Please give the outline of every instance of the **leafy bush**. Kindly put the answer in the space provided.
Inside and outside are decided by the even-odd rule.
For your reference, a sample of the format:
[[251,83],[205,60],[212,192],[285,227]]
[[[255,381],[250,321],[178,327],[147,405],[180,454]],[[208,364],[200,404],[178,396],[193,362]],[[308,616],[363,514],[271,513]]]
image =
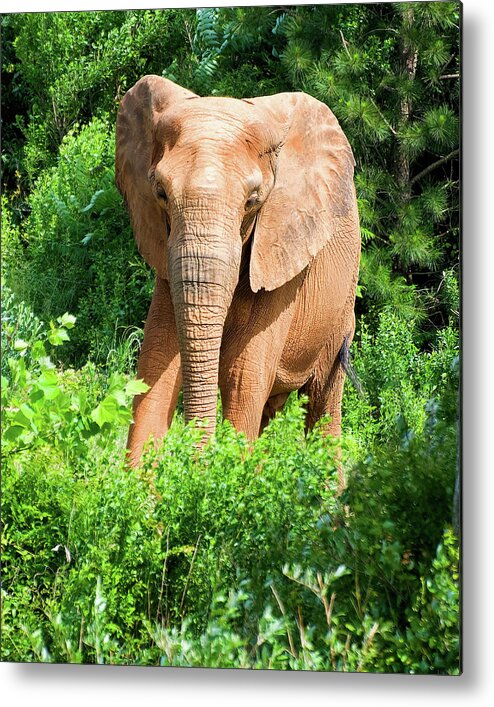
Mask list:
[[8,268],[11,272],[14,271],[18,263],[22,260],[23,252],[22,246],[20,238],[19,229],[14,222],[13,215],[9,206],[9,202],[4,192],[1,196],[1,246],[2,262],[3,268]]
[[407,614],[408,625],[404,633],[396,635],[397,653],[405,671],[412,673],[440,673],[459,674],[460,639],[459,592],[459,552],[457,540],[450,530],[444,532],[442,542],[438,545],[431,573],[421,581],[421,590]]
[[444,528],[450,525],[457,432],[447,398],[430,407],[422,434],[401,430],[400,444],[375,445],[368,457],[355,465],[342,443],[349,481],[347,491],[338,497],[338,444],[315,429],[304,437],[304,400],[294,395],[253,446],[226,421],[201,453],[197,447],[202,431],[177,416],[160,450],[150,447],[140,470],[130,470],[124,464],[123,437],[129,418],[129,397],[142,388],[117,374],[108,382],[100,378],[91,363],[79,371],[54,369],[46,350],[63,342],[74,319],[66,315],[33,342],[8,352],[10,379],[4,382],[3,568],[4,659],[362,671],[452,672],[456,671],[457,573],[454,567],[455,538],[447,536],[448,561],[441,553],[433,557]]
[[422,573],[430,564],[444,528],[452,523],[454,490],[457,466],[458,449],[456,420],[450,421],[443,405],[432,403],[428,407],[428,417],[424,431],[418,435],[408,428],[398,425],[399,441],[376,442],[365,459],[358,463],[352,471],[344,498],[353,514],[349,532],[344,532],[343,536],[355,573],[360,575],[359,584],[362,595],[373,596],[380,615],[391,614],[395,619],[410,601],[416,589],[417,573]]
[[2,279],[2,315],[1,338],[1,348],[3,353],[9,355],[3,355],[1,361],[1,369],[2,375],[8,375],[9,369],[8,360],[27,355],[29,360],[30,346],[37,340],[43,329],[43,323],[35,316],[30,308],[23,302],[17,302],[14,294]]
[[214,586],[228,587],[247,576],[256,588],[256,609],[260,610],[271,590],[262,588],[273,572],[279,574],[284,563],[297,560],[304,549],[308,534],[322,513],[331,516],[335,508],[336,470],[332,441],[315,432],[304,439],[304,410],[294,396],[288,406],[250,450],[246,439],[234,431],[228,422],[221,424],[214,439],[200,456],[194,449],[201,432],[177,427],[167,436],[158,459],[152,454],[145,469],[156,468],[155,487],[159,495],[158,512],[169,549],[183,548],[183,559],[177,556],[167,565],[169,593],[176,603],[163,604],[162,612],[165,623],[184,618],[184,607],[199,625],[204,625]]
[[[31,343],[19,338],[13,340],[10,335],[11,348],[5,351],[8,371],[6,376],[2,376],[2,403],[3,409],[2,450],[5,457],[15,457],[25,450],[41,451],[48,445],[51,451],[60,450],[68,462],[73,461],[84,452],[87,441],[103,429],[109,431],[112,423],[129,424],[131,420],[129,401],[134,395],[147,389],[144,383],[136,381],[125,381],[123,374],[113,373],[105,383],[105,396],[94,408],[94,393],[89,395],[86,388],[79,385],[95,370],[89,363],[85,369],[57,371],[48,351],[50,347],[57,347],[69,340],[68,330],[74,326],[75,317],[66,313],[50,324],[45,334],[35,337]],[[6,323],[7,331],[12,328]]]
[[[71,563],[72,551],[77,551],[67,539],[76,508],[76,495],[84,496],[87,486],[86,477],[95,466],[95,456],[100,465],[115,463],[115,449],[121,447],[122,441],[118,425],[128,425],[131,419],[130,402],[135,394],[146,390],[147,386],[139,381],[128,380],[123,374],[115,372],[106,380],[90,362],[81,370],[57,369],[50,353],[69,340],[68,330],[73,328],[76,318],[68,314],[61,316],[46,329],[38,322],[37,333],[32,333],[30,340],[15,338],[11,318],[20,313],[22,327],[27,309],[22,305],[17,305],[10,292],[7,297],[8,315],[2,322],[2,340],[4,347],[5,374],[2,378],[2,452],[4,463],[2,490],[4,500],[2,548],[4,586],[10,586],[17,598],[17,581],[20,580],[19,595],[39,610],[36,600],[37,589],[44,602],[49,602],[43,591],[51,585],[53,565],[57,565],[57,551],[64,548],[66,561]],[[7,615],[12,597],[5,595]],[[133,492],[125,478],[125,492]],[[112,516],[103,511],[105,522]],[[97,506],[98,515],[103,507]],[[55,586],[59,577],[55,573]]]
[[[187,22],[193,20],[194,10],[165,10],[131,11],[21,13],[2,17],[3,36],[8,58],[2,79],[6,84],[9,108],[13,102],[18,110],[22,104],[22,115],[14,113],[13,123],[23,139],[23,157],[17,165],[20,179],[32,187],[40,172],[53,163],[63,138],[78,123],[87,123],[95,116],[109,118],[109,124],[113,124],[119,98],[145,73],[160,73],[175,59],[180,67],[185,65]],[[7,164],[11,161],[12,144],[8,143]]]
[[429,401],[441,399],[451,391],[453,399],[448,402],[448,418],[450,422],[457,418],[458,406],[457,392],[459,383],[458,370],[459,342],[458,332],[455,326],[446,327],[437,331],[435,339],[428,351],[421,347],[419,329],[414,321],[405,321],[387,307],[379,313],[374,331],[363,317],[359,323],[359,331],[352,348],[353,363],[362,388],[362,395],[347,382],[343,404],[343,419],[346,432],[351,435],[364,452],[374,440],[387,440],[408,430],[419,435],[424,429],[427,419],[427,408]]
[[36,315],[46,320],[70,310],[77,316],[79,325],[65,355],[72,361],[85,361],[89,355],[103,361],[119,327],[141,324],[145,316],[153,284],[152,278],[136,251],[130,225],[119,194],[114,183],[114,136],[101,119],[94,119],[88,126],[71,131],[64,140],[56,166],[41,174],[29,201],[31,212],[22,229],[27,246],[18,272],[5,271],[7,282],[24,299],[29,302]]

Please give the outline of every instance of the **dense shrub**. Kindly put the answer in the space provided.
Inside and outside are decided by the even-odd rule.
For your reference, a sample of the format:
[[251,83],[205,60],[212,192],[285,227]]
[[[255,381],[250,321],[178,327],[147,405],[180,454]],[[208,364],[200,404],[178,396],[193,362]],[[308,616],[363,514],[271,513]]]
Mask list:
[[1,16],[4,54],[2,79],[7,99],[5,103],[8,120],[9,148],[5,156],[6,172],[4,179],[18,182],[19,188],[32,188],[41,171],[55,162],[58,149],[65,135],[80,123],[86,124],[95,116],[102,117],[111,126],[114,122],[119,99],[145,73],[161,73],[174,59],[179,66],[188,63],[178,60],[186,55],[188,28],[194,17],[194,10],[167,10],[129,11],[22,13]]
[[146,313],[154,280],[136,250],[129,222],[114,181],[114,134],[101,119],[95,119],[88,125],[70,132],[63,141],[56,166],[41,174],[29,199],[31,213],[22,226],[22,239],[26,244],[23,258],[18,260],[15,274],[7,263],[5,275],[9,283],[31,306],[36,315],[45,321],[69,310],[77,316],[79,325],[65,354],[71,362],[84,361],[89,357],[104,361],[110,349],[129,325],[142,323]]
[[74,318],[67,314],[29,341],[7,338],[7,374],[2,381],[4,474],[3,479],[3,658],[10,660],[41,660],[334,670],[457,671],[457,646],[457,574],[454,536],[448,535],[447,550],[438,550],[443,530],[450,525],[456,454],[456,425],[451,399],[446,395],[429,405],[421,433],[398,426],[395,437],[383,445],[378,436],[358,462],[353,440],[341,442],[349,485],[342,497],[337,496],[339,444],[315,430],[304,436],[304,400],[294,395],[253,447],[225,421],[202,453],[196,448],[202,430],[184,424],[179,413],[160,450],[149,449],[141,470],[129,470],[124,463],[123,445],[130,397],[142,387],[116,373],[108,381],[91,363],[78,370],[56,368],[49,354],[66,340]]
[[427,406],[432,399],[439,399],[451,392],[453,398],[447,402],[448,421],[456,417],[458,405],[457,393],[459,381],[459,337],[455,322],[437,331],[434,339],[427,348],[422,345],[419,326],[413,321],[405,322],[389,308],[384,308],[379,314],[374,327],[370,328],[364,316],[359,320],[356,340],[352,347],[353,364],[360,383],[359,390],[347,382],[343,404],[345,429],[361,446],[368,445],[371,440],[387,440],[399,430],[410,430],[413,434],[422,432],[427,419]]

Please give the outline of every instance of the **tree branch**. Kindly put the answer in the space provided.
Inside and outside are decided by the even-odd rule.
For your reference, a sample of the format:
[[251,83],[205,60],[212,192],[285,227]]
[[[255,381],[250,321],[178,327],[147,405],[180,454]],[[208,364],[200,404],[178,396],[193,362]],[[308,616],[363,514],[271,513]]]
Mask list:
[[372,97],[369,98],[383,121],[390,130],[395,137],[396,137],[398,133],[388,120],[386,118]]
[[351,57],[348,47],[348,43],[345,38],[341,29],[340,29],[339,33],[343,44],[343,46],[350,59]]
[[435,169],[446,163],[455,157],[459,154],[459,149],[456,149],[444,157],[429,165],[410,180],[410,186],[411,186]]
[[442,75],[439,77],[441,80],[448,79],[455,79],[459,78],[460,74],[458,73],[455,73],[451,74],[446,74]]

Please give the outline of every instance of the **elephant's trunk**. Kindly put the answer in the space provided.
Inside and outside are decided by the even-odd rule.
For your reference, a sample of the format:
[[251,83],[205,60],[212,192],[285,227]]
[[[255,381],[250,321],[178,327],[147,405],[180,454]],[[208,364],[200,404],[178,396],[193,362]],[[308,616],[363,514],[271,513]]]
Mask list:
[[224,233],[217,223],[214,230],[206,228],[203,220],[200,228],[184,229],[169,250],[169,269],[171,292],[175,313],[182,370],[185,421],[207,418],[206,434],[210,436],[215,431],[218,381],[219,358],[225,319],[239,275],[241,241],[230,232]]

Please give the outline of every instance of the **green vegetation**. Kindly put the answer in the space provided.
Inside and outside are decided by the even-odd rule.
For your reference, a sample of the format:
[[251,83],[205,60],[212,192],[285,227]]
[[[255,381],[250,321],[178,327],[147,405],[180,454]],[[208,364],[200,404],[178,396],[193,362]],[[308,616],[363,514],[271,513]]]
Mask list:
[[[459,670],[459,559],[457,513],[459,347],[458,222],[459,4],[423,3],[77,13],[25,14],[2,16],[2,303],[2,660],[457,674]],[[362,384],[362,395],[346,385],[341,443],[323,437],[318,429],[304,436],[304,399],[294,395],[252,447],[224,421],[202,454],[195,448],[200,430],[185,425],[179,410],[161,450],[149,449],[141,470],[127,470],[124,450],[132,396],[144,388],[132,375],[154,279],[134,247],[129,221],[113,181],[114,122],[119,99],[145,73],[162,74],[200,93],[242,96],[304,89],[332,107],[354,148],[363,245],[353,362]],[[340,497],[337,492],[339,463],[347,476],[347,488]]]
[[[160,451],[149,450],[143,469],[130,471],[123,464],[124,437],[129,418],[128,400],[142,385],[114,372],[110,377],[90,363],[77,370],[54,367],[52,357],[72,329],[73,318],[67,315],[44,330],[33,325],[33,316],[11,299],[4,329],[6,369],[2,380],[4,473],[3,478],[3,654],[5,659],[320,669],[458,672],[458,548],[450,526],[456,463],[456,401],[451,392],[457,388],[456,338],[451,329],[437,350],[416,355],[409,384],[398,390],[391,376],[381,387],[379,410],[366,398],[348,395],[347,419],[368,422],[346,431],[342,445],[349,477],[347,490],[338,498],[336,443],[316,430],[304,437],[304,400],[292,395],[282,414],[276,417],[253,448],[225,422],[202,454],[195,448],[201,432],[177,417]],[[410,329],[392,314],[385,320],[388,362],[400,356]],[[413,405],[410,390],[416,386],[427,392],[432,377],[442,382],[426,406],[418,394]],[[365,360],[374,344],[357,349],[356,360],[367,390]],[[406,409],[415,426],[392,416],[396,409]],[[26,328],[38,334],[24,339]]]

